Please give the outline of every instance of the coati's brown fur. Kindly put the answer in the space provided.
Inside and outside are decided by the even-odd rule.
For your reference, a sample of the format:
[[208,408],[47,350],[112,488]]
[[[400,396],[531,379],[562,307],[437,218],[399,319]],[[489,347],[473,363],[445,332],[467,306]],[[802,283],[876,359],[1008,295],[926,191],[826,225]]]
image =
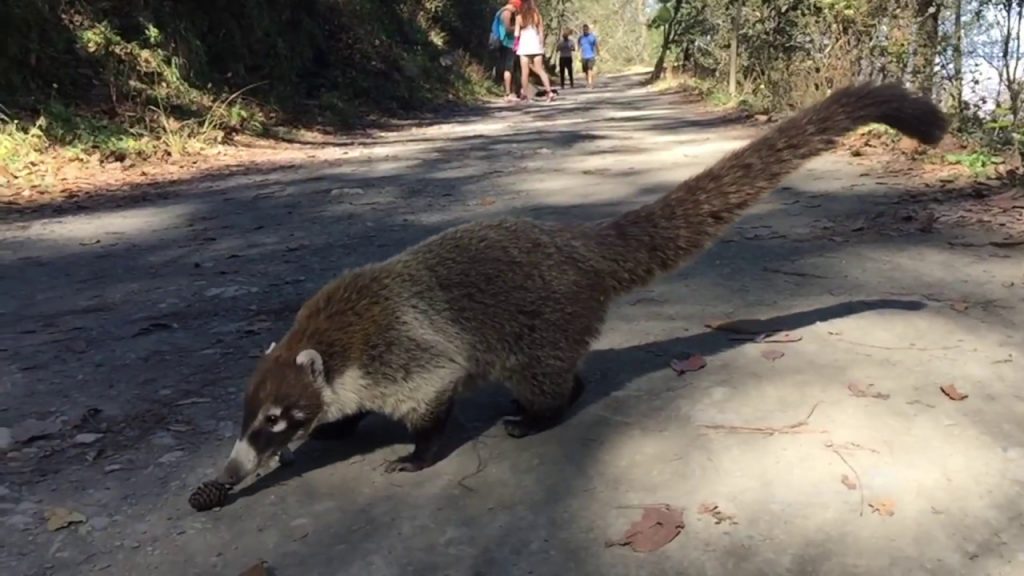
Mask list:
[[[477,222],[449,229],[385,261],[355,269],[330,282],[302,306],[289,332],[258,364],[247,391],[242,436],[262,458],[318,425],[335,422],[346,431],[365,413],[376,412],[404,422],[415,436],[414,452],[389,464],[388,471],[415,471],[434,463],[438,441],[458,390],[484,378],[506,382],[521,407],[521,414],[504,421],[508,434],[519,438],[555,425],[583,390],[576,368],[599,333],[612,299],[652,281],[657,275],[672,271],[713,242],[743,211],[779,185],[780,181],[807,161],[831,149],[838,138],[867,123],[880,122],[928,145],[939,143],[948,126],[935,104],[894,84],[845,87],[777,125],[774,129],[682,183],[658,200],[605,222],[566,226],[516,219]],[[261,421],[270,406],[288,422],[275,421],[277,432]],[[225,478],[233,482],[252,471],[229,464]]]

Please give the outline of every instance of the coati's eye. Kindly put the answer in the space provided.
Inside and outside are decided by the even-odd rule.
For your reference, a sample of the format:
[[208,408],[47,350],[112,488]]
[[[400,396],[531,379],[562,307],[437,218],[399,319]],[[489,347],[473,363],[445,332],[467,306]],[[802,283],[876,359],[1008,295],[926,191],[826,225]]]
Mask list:
[[279,421],[279,416],[274,414],[271,414],[266,416],[266,421],[268,425],[272,427],[276,425]]

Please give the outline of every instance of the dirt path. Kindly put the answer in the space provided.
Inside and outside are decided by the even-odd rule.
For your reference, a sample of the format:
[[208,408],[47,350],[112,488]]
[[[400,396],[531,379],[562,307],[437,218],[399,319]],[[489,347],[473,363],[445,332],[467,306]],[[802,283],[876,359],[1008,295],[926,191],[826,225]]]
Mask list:
[[[434,468],[414,475],[386,476],[381,462],[409,449],[403,432],[385,421],[367,421],[351,444],[307,444],[294,467],[270,472],[221,511],[197,514],[185,502],[192,487],[215,472],[237,431],[242,386],[255,357],[284,331],[301,301],[339,270],[388,256],[444,227],[478,218],[507,214],[568,221],[607,217],[652,198],[757,133],[674,96],[646,93],[627,77],[594,92],[570,91],[557,105],[485,109],[438,124],[360,141],[305,149],[300,164],[205,180],[130,206],[51,218],[34,215],[0,224],[0,428],[0,562],[2,574],[236,574],[263,558],[281,575],[394,574],[509,575],[609,574],[676,575],[1020,574],[1024,569],[1024,393],[1020,385],[1022,258],[1013,248],[949,246],[966,232],[945,227],[900,230],[899,179],[862,160],[836,155],[818,159],[745,217],[732,233],[691,266],[620,302],[585,367],[589,389],[570,421],[548,433],[517,442],[494,424],[508,409],[507,395],[480,393],[462,400],[457,411],[454,452]],[[685,508],[685,530],[671,544],[647,556],[606,544],[641,514],[630,506],[657,502]],[[746,343],[703,327],[712,318],[773,317],[772,326],[801,336],[794,343]],[[784,427],[816,407],[802,433],[759,435],[701,425]],[[58,506],[81,514],[88,520],[49,532],[44,514]],[[668,364],[690,351],[708,358],[706,369],[678,377]],[[29,418],[61,425],[53,435],[16,443]],[[714,502],[737,523],[697,514],[704,502]],[[951,382],[970,397],[955,403],[938,390]]]

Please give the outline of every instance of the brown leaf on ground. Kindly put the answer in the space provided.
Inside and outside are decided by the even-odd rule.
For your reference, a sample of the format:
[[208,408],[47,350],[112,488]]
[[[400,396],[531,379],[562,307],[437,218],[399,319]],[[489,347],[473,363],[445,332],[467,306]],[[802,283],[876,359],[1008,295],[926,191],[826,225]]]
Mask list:
[[83,514],[61,507],[49,508],[43,513],[46,520],[46,526],[49,531],[53,532],[77,523],[84,523],[88,520]]
[[960,312],[964,312],[969,308],[969,304],[965,302],[960,301],[954,302],[950,304],[950,308],[955,311]]
[[681,360],[677,359],[673,359],[670,363],[671,368],[680,375],[685,374],[683,373],[697,371],[703,368],[707,365],[707,361],[699,354],[691,354],[686,358]]
[[882,499],[870,502],[868,504],[872,511],[880,515],[890,517],[895,514],[895,503],[890,499],[884,498]]
[[849,477],[847,474],[843,474],[841,478],[842,484],[849,490],[856,490],[858,486],[857,482]]
[[940,386],[940,390],[948,397],[952,400],[957,401],[961,401],[968,398],[968,394],[963,393],[958,390],[954,384],[945,384],[947,385]]
[[261,561],[249,567],[239,574],[239,576],[270,576],[266,568],[267,562],[262,560]]
[[866,389],[855,383],[850,383],[847,387],[852,396],[863,398],[871,398],[883,400],[889,399],[891,395],[879,392],[874,392],[870,389],[874,388],[874,384],[868,384]]
[[666,505],[644,507],[642,517],[631,524],[620,539],[606,542],[606,546],[630,546],[634,552],[650,552],[661,548],[675,539],[685,526],[683,519],[683,510]]
[[784,357],[785,353],[779,350],[773,349],[768,349],[761,352],[761,356],[765,359],[773,362]]
[[728,524],[734,525],[738,524],[733,515],[723,512],[716,503],[711,502],[701,503],[698,509],[698,514],[712,517],[715,521],[715,524],[730,523]]

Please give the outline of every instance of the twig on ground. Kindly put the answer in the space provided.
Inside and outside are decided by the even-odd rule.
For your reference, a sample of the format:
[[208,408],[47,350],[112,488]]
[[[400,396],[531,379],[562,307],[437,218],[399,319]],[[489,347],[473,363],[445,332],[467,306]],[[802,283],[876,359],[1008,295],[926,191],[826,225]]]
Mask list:
[[462,477],[457,481],[457,485],[472,492],[477,491],[466,483],[465,481],[479,474],[485,470],[487,466],[482,457],[479,447],[479,439],[473,441],[473,443],[477,457],[477,466],[474,471]]
[[886,346],[860,342],[839,337],[833,337],[838,341],[847,343],[853,345],[876,349],[889,350],[920,351],[924,352],[935,351],[945,351],[960,348],[958,345],[938,347],[897,346]]
[[790,276],[810,278],[821,279],[832,279],[831,277],[808,272],[792,271],[766,266],[761,269],[766,272]]
[[698,424],[698,426],[706,429],[727,432],[763,434],[767,436],[773,436],[779,434],[826,433],[822,430],[806,430],[801,429],[808,424],[809,420],[821,402],[815,403],[805,418],[797,422],[782,426],[775,427],[763,426],[745,426],[714,424]]
[[838,456],[854,475],[856,479],[860,496],[860,505],[859,516],[863,517],[864,505],[864,494],[862,482],[858,472],[847,460],[842,454],[831,442],[827,442],[825,446]]

